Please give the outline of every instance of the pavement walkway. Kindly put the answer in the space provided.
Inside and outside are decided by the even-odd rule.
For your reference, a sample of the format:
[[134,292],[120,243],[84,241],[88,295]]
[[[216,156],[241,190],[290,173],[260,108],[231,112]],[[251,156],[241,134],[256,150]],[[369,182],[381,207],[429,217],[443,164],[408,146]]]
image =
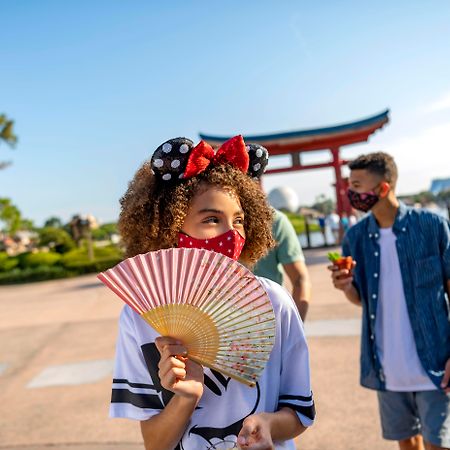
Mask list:
[[[85,276],[80,278],[0,288],[0,449],[17,450],[135,450],[143,448],[138,424],[128,420],[112,420],[107,418],[110,394],[111,376],[118,317],[122,303],[96,280],[95,276]],[[375,393],[360,387],[358,382],[360,310],[348,303],[341,294],[333,289],[326,268],[326,250],[309,250],[305,252],[313,284],[313,300],[305,327],[310,347],[313,385],[318,415],[316,424],[296,441],[300,450],[387,450],[397,448],[394,443],[383,441],[380,436]]]

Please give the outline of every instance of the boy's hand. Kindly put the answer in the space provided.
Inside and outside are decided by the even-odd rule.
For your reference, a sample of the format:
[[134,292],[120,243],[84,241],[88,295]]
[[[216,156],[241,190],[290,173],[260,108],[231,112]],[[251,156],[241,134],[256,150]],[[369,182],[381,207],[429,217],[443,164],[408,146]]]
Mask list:
[[444,391],[446,394],[450,393],[450,388],[449,384],[450,380],[450,359],[448,359],[445,366],[445,372],[443,378],[442,377],[441,387]]
[[203,393],[203,385],[204,375],[202,366],[186,358],[187,352],[186,348],[182,346],[181,342],[169,337],[158,337],[155,341],[156,346],[161,354],[161,358],[158,366],[161,385],[166,389],[180,396],[199,401]]
[[346,269],[340,269],[334,264],[327,267],[331,272],[332,281],[335,288],[343,291],[344,293],[350,290],[352,287],[353,278],[352,273],[353,270],[356,265],[355,261],[352,262],[352,267],[350,270]]
[[245,419],[237,440],[238,448],[242,450],[274,450],[274,446],[271,435],[269,422],[264,418],[264,414],[255,414],[249,416]]

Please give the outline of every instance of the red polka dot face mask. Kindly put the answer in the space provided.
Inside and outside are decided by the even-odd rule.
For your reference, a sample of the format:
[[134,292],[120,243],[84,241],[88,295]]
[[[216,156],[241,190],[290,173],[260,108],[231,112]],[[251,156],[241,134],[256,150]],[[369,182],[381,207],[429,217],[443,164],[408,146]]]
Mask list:
[[231,229],[225,233],[215,237],[207,239],[197,239],[187,235],[186,233],[179,232],[178,239],[178,248],[197,248],[209,250],[217,252],[236,260],[238,260],[242,251],[243,247],[245,243],[245,239],[235,229]]

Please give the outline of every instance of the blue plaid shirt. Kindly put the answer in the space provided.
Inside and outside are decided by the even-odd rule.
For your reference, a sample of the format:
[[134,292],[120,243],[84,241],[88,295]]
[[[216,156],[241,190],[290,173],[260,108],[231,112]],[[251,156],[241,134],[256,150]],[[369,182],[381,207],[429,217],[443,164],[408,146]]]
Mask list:
[[[446,281],[450,279],[450,228],[447,220],[435,214],[422,210],[416,210],[401,203],[393,227],[393,231],[397,238],[396,243],[408,312],[419,358],[426,372],[435,385],[439,387],[444,371],[445,363],[450,357],[450,330],[448,297],[446,291]],[[361,372],[360,379],[362,386],[378,390],[385,390],[384,373],[377,354],[375,341],[375,326],[379,288],[380,258],[379,227],[374,217],[371,213],[347,231],[343,243],[343,254],[347,256],[351,255],[357,263],[354,272],[354,284],[359,294],[362,305]]]

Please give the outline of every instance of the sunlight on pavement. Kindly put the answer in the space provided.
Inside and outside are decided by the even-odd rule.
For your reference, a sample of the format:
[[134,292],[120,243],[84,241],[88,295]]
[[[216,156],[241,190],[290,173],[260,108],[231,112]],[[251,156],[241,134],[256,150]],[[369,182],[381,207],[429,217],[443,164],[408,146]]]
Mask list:
[[73,385],[77,385],[95,382],[112,375],[113,364],[113,360],[98,360],[93,361],[47,367],[26,386],[29,388],[36,388],[54,386]]

